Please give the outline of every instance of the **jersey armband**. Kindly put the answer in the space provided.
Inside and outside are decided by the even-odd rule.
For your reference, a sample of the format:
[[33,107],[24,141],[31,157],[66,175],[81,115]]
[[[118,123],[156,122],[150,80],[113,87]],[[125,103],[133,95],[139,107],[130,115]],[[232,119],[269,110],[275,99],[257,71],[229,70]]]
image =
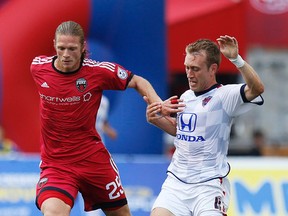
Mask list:
[[244,89],[245,89],[246,84],[243,84],[240,89],[240,91],[241,97],[244,103],[251,103],[259,105],[263,105],[264,103],[264,97],[263,99],[262,95],[260,95],[251,101],[250,101],[246,98]]

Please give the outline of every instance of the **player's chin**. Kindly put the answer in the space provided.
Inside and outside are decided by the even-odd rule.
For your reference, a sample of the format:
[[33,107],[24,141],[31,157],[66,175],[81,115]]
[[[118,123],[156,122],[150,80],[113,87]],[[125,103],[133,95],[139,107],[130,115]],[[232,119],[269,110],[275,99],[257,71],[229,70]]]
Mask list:
[[189,86],[192,91],[197,92],[198,90],[198,88],[196,84],[194,83],[189,83]]

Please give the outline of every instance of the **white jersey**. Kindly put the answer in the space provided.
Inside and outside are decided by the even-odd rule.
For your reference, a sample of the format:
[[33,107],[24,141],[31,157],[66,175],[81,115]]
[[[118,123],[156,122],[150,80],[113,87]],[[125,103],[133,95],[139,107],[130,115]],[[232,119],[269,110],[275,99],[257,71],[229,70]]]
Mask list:
[[[250,110],[254,103],[250,103],[245,99],[244,90],[245,85],[241,84],[234,84],[232,85],[216,85],[206,92],[200,95],[196,96],[192,90],[187,90],[181,97],[186,105],[185,109],[177,114],[177,132],[174,143],[176,148],[167,172],[173,175],[184,183],[198,183],[221,177],[225,177],[230,171],[230,167],[227,161],[227,154],[230,137],[230,132],[233,119],[237,116]],[[261,103],[257,104],[263,104],[263,100],[261,96]]]

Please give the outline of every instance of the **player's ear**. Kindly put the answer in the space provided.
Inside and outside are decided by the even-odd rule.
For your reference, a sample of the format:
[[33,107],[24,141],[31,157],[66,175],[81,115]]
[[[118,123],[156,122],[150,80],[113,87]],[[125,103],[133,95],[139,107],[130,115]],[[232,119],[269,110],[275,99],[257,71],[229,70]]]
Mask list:
[[209,71],[212,72],[213,74],[217,74],[216,73],[218,69],[218,65],[215,63],[214,63],[210,66]]
[[87,45],[86,41],[84,41],[82,49],[82,54],[86,49],[87,51]]
[[56,47],[56,41],[57,40],[53,39],[53,45],[55,49]]

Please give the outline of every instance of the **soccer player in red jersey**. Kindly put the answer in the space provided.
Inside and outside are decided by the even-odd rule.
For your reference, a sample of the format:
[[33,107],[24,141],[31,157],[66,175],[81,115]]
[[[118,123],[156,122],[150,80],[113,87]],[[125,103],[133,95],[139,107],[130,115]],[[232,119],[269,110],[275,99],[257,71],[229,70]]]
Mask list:
[[148,97],[151,102],[161,101],[151,84],[145,79],[132,73],[121,66],[110,62],[98,62],[85,57],[86,52],[84,34],[83,30],[79,24],[72,21],[68,21],[60,24],[56,29],[54,43],[56,55],[51,57],[43,56],[35,57],[31,65],[31,72],[40,96],[41,142],[41,169],[40,178],[36,190],[36,204],[45,216],[69,216],[79,190],[83,197],[85,205],[85,211],[90,211],[101,208],[107,216],[127,216],[131,215],[120,179],[118,170],[95,128],[96,113],[99,107],[103,90],[124,90],[128,88],[134,88],[140,95]]

